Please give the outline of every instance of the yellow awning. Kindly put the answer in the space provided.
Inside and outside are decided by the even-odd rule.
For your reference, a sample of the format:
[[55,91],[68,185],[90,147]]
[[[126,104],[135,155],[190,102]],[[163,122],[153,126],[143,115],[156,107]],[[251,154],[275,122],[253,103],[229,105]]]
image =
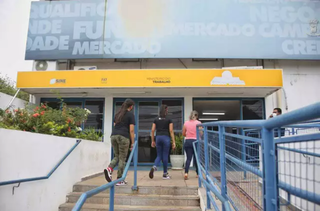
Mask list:
[[266,69],[262,70],[258,69],[234,69],[230,70],[222,69],[154,69],[144,70],[103,70],[69,71],[44,71],[18,72],[17,87],[22,89],[35,88],[121,88],[138,88],[153,87],[157,88],[164,87],[236,87],[283,87],[282,70],[278,69]]

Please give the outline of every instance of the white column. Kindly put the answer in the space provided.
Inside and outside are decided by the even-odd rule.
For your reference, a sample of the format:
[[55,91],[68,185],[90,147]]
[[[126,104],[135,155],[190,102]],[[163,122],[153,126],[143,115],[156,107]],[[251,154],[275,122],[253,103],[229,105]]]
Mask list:
[[185,121],[189,120],[190,113],[192,112],[193,108],[193,97],[189,96],[185,96],[184,99],[184,119]]
[[111,157],[111,143],[110,138],[112,130],[113,123],[113,97],[107,96],[106,98],[105,96],[105,100],[104,117],[104,142],[106,143],[106,147],[108,147],[109,156],[108,158],[110,161]]
[[41,96],[35,95],[33,97],[33,102],[31,103],[34,103],[36,105],[40,105],[41,100]]

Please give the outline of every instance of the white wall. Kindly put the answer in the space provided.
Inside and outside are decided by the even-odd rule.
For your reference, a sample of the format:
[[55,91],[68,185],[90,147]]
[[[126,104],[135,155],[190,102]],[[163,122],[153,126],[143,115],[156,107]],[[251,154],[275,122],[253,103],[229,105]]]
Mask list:
[[267,67],[272,68],[279,68],[283,69],[283,79],[284,89],[266,98],[266,102],[267,112],[272,112],[273,107],[281,107],[283,110],[283,112],[288,112],[320,101],[319,87],[320,79],[320,61],[304,61],[282,60],[277,60],[267,66]]
[[[101,142],[86,141],[82,141],[78,146],[52,175],[49,179],[45,180],[23,183],[15,190],[15,194],[12,196],[12,187],[15,185],[0,186],[0,211],[57,211],[60,204],[65,203],[66,195],[71,192],[73,185],[84,177],[99,173],[107,166],[110,160],[109,150],[105,143]],[[32,177],[45,176],[75,143],[75,139],[52,136],[19,131],[0,129],[0,181],[4,181]]]
[[3,75],[7,75],[15,81],[17,77],[17,71],[28,71],[32,70],[33,61],[24,61],[29,19],[31,0],[0,0],[0,26],[1,30],[0,37],[0,63],[1,67],[0,72]]
[[[6,109],[11,100],[12,100],[13,96],[10,96],[6,94],[0,92],[0,108],[2,109]],[[12,104],[12,107],[11,108],[15,109],[20,108],[24,108],[26,103],[27,103],[27,102],[18,98],[15,98],[15,99]]]
[[111,147],[112,147],[110,138],[112,131],[113,123],[112,118],[113,120],[113,97],[106,97],[105,100],[104,118],[104,141],[106,145],[108,148],[108,152],[110,155],[111,158]]
[[[285,150],[278,150],[279,159],[279,174],[279,180],[294,187],[308,191],[312,193],[320,194],[320,188],[319,181],[320,169],[317,167],[319,162],[319,158],[298,153],[292,152]],[[314,142],[293,143],[287,144],[282,144],[283,147],[294,149],[300,149],[303,151],[320,154],[320,144],[319,140]],[[291,196],[290,200],[293,205],[298,208],[302,210],[320,210],[320,206],[297,197]],[[280,190],[280,196],[287,200],[287,192]],[[311,129],[310,133],[315,133],[316,130],[312,131]]]

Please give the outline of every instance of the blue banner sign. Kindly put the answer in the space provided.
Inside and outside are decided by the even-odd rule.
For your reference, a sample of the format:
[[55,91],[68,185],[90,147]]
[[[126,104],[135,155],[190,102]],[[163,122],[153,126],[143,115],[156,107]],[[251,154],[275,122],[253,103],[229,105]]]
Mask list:
[[231,58],[274,59],[307,59],[320,60],[320,0],[301,0],[165,0],[84,0],[80,1],[67,1],[33,2],[31,9],[26,52],[26,60],[35,60],[80,59],[89,58]]

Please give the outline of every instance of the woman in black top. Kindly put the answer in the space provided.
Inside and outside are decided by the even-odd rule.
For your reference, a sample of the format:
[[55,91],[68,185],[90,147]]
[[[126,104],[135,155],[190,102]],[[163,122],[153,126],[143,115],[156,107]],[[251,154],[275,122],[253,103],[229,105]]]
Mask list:
[[[114,151],[114,157],[110,164],[108,168],[104,170],[105,177],[108,182],[112,182],[112,173],[115,166],[119,163],[119,166],[117,175],[117,179],[122,177],[128,152],[128,148],[130,144],[130,138],[131,140],[131,151],[134,144],[134,132],[135,118],[131,110],[133,109],[134,103],[131,99],[127,99],[122,105],[121,109],[116,113],[114,121],[114,125],[111,137],[111,141]],[[122,181],[116,184],[117,186],[126,185],[126,181]]]
[[[175,142],[173,128],[173,124],[171,120],[171,119],[166,118],[166,117],[168,113],[168,109],[167,105],[162,105],[160,111],[160,116],[155,119],[153,124],[152,127],[152,147],[156,147],[157,151],[157,157],[155,160],[154,166],[152,167],[150,171],[149,176],[151,179],[154,177],[154,171],[158,170],[157,169],[157,166],[159,166],[162,159],[163,165],[163,179],[170,179],[170,175],[169,177],[167,170],[169,153],[170,149],[170,137],[171,135],[172,143],[172,148],[175,149]],[[156,140],[155,142],[154,134],[156,130]]]

